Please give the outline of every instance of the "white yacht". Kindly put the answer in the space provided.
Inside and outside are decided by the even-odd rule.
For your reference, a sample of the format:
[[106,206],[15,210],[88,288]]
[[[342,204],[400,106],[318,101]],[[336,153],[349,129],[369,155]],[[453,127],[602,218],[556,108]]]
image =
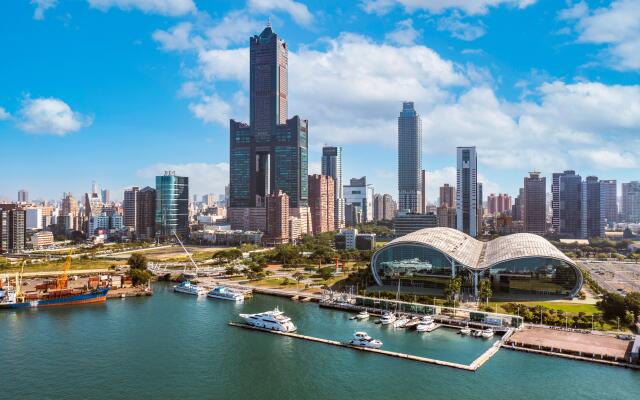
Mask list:
[[423,318],[422,316],[420,323],[416,326],[416,330],[419,332],[431,332],[439,327],[438,326],[437,324],[436,324],[431,316],[424,316]]
[[380,340],[373,339],[365,332],[355,332],[353,339],[349,343],[354,346],[378,349],[384,344]]
[[407,323],[409,322],[409,318],[403,315],[400,316],[400,317],[396,319],[393,323],[393,327],[396,328],[404,328]]
[[492,328],[489,328],[482,330],[481,335],[484,338],[490,338],[494,336],[494,332]]
[[194,284],[193,284],[189,281],[183,281],[178,285],[174,286],[174,291],[176,292],[198,296],[206,293],[204,288],[200,288],[200,287]]
[[370,314],[365,310],[366,311],[362,311],[357,314],[356,317],[358,320],[367,319],[369,318]]
[[277,308],[272,311],[268,311],[255,314],[240,314],[240,317],[244,319],[247,324],[253,326],[266,329],[283,332],[295,332],[297,329],[289,317],[285,316],[283,312]]
[[397,318],[396,318],[395,314],[388,312],[386,312],[380,317],[379,322],[383,325],[387,325],[392,323],[396,321]]
[[208,292],[207,297],[214,298],[239,302],[244,301],[244,294],[238,291],[228,288],[224,286],[218,286]]
[[460,330],[459,333],[462,335],[470,335],[471,333],[471,329],[467,326],[466,326]]

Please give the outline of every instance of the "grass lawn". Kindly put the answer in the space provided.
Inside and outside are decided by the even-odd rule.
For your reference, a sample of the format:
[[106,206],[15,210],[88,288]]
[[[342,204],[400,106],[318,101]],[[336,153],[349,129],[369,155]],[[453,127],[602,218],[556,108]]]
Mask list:
[[551,309],[561,310],[568,313],[574,314],[578,314],[579,312],[583,312],[589,315],[603,313],[595,305],[566,302],[544,301],[510,301],[506,302],[489,302],[490,306],[494,308],[497,303],[499,310],[503,311],[501,305],[508,303],[516,303],[528,306],[542,306]]

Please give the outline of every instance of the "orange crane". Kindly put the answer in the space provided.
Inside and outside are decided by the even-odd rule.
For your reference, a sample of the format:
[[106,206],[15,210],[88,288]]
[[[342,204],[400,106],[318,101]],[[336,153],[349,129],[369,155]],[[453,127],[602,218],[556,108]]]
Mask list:
[[70,268],[72,259],[71,254],[73,253],[70,251],[66,258],[63,268],[63,274],[56,279],[56,288],[60,290],[61,289],[66,289],[68,284],[68,272]]

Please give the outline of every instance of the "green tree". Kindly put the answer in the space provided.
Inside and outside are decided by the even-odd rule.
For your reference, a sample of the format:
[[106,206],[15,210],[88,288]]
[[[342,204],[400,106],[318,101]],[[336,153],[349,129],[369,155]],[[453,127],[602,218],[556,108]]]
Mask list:
[[489,300],[493,293],[492,292],[491,281],[488,279],[482,279],[480,282],[480,298],[482,298],[486,299],[487,307],[488,305]]
[[296,281],[298,285],[300,284],[301,280],[305,279],[304,278],[304,274],[302,272],[298,271],[291,276],[296,280]]
[[459,276],[455,278],[451,279],[445,288],[445,294],[449,299],[450,300],[455,301],[459,296],[462,285],[462,280]]
[[129,258],[127,262],[127,263],[132,270],[136,269],[141,270],[146,270],[147,268],[147,258],[143,255],[140,253],[133,253]]
[[334,269],[331,267],[324,267],[319,269],[318,273],[322,279],[326,280],[330,279],[333,275]]
[[640,316],[640,292],[633,292],[628,294],[625,298],[625,305],[626,309],[634,315],[634,320],[637,320]]
[[626,306],[624,297],[616,293],[606,293],[602,295],[602,300],[598,302],[598,306],[603,310],[604,317],[608,319],[619,318],[623,319],[626,315]]
[[131,268],[129,274],[132,280],[133,285],[145,284],[148,283],[151,277],[151,273],[143,269],[137,268]]

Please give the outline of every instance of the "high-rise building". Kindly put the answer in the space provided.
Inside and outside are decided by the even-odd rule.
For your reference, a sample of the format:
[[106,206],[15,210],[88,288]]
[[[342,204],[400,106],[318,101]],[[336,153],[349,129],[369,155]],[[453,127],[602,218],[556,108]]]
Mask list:
[[7,205],[0,205],[0,253],[21,253],[25,250],[26,244],[26,211],[15,208],[11,203]]
[[391,195],[387,194],[380,194],[376,193],[373,197],[374,217],[374,221],[389,221],[394,219],[395,215],[396,203],[393,199]]
[[444,186],[439,187],[439,203],[441,207],[455,208],[455,204],[456,196],[455,187],[449,185],[449,184],[445,183]]
[[441,206],[437,208],[436,214],[438,219],[438,227],[446,227],[456,229],[456,207],[451,207],[444,205],[446,206]]
[[233,229],[244,228],[239,224],[252,211],[243,209],[265,207],[264,200],[267,195],[281,191],[287,194],[290,208],[308,208],[308,121],[300,119],[297,115],[287,120],[287,68],[288,46],[268,25],[260,34],[250,38],[250,124],[230,120],[230,157],[229,218]]
[[626,183],[622,183],[622,213],[626,222],[631,223],[636,223],[640,222],[640,181],[633,181]]
[[135,229],[136,237],[142,240],[152,240],[155,236],[156,201],[156,190],[148,186],[137,192],[135,217],[136,217]]
[[456,198],[456,217],[457,229],[473,237],[477,236],[478,230],[478,213],[479,203],[477,195],[478,188],[477,175],[477,156],[475,147],[457,147],[457,175]]
[[110,203],[110,193],[109,189],[102,189],[101,192],[101,199],[104,205]]
[[26,215],[26,229],[39,230],[43,228],[43,212],[42,214],[43,209],[40,207],[29,207],[25,209]]
[[582,182],[581,193],[581,228],[580,232],[583,239],[604,237],[605,219],[603,213],[601,198],[601,184],[597,177],[593,176],[589,176]]
[[524,188],[520,188],[519,193],[516,197],[513,204],[511,213],[512,217],[512,221],[522,221],[524,217]]
[[335,198],[334,203],[335,209],[334,213],[335,221],[334,225],[337,230],[345,227],[345,220],[344,209],[345,203],[343,191],[342,176],[342,147],[336,147],[326,146],[322,148],[321,169],[321,174],[327,176],[331,176],[334,181],[334,194]]
[[311,214],[312,226],[312,230],[314,234],[331,231],[335,231],[334,204],[335,199],[334,190],[335,186],[332,176],[327,176],[314,174],[309,176],[309,206]]
[[18,191],[17,199],[19,203],[28,203],[29,201],[29,194],[27,190],[26,190],[23,189]]
[[524,212],[522,217],[524,220],[524,228],[525,232],[543,235],[546,233],[546,177],[541,177],[540,172],[535,171],[529,173],[529,177],[524,177],[524,191],[523,208]]
[[266,229],[265,240],[270,243],[275,244],[288,242],[290,237],[289,230],[289,196],[285,193],[279,190],[277,193],[271,194],[266,197]]
[[[123,222],[124,226],[128,227],[134,230],[137,230],[137,203],[138,199],[139,187],[133,187],[129,189],[125,189],[123,199]],[[155,222],[155,215],[154,220]]]
[[423,211],[421,187],[422,188],[421,176],[422,166],[422,131],[421,118],[415,110],[413,102],[403,102],[403,108],[398,118],[398,184],[399,196],[398,201],[400,210],[413,213],[422,213]]
[[208,207],[212,207],[216,205],[216,198],[214,194],[210,193],[202,196],[202,203]]
[[600,183],[601,200],[602,214],[606,224],[610,225],[618,221],[617,189],[617,180],[601,180]]
[[427,207],[426,186],[426,178],[427,178],[425,169],[424,168],[421,172],[421,195],[422,213],[426,213],[427,211]]
[[491,193],[487,198],[486,206],[488,213],[492,215],[506,213],[511,212],[512,204],[512,197],[505,193],[499,193],[498,195]]
[[[568,170],[558,175],[558,199],[557,203],[559,224],[558,231],[560,237],[577,238],[581,237],[582,199],[582,180],[580,175],[575,174],[575,171]],[[556,174],[554,174],[554,181],[556,178]]]
[[394,230],[396,236],[403,236],[421,229],[430,228],[438,227],[438,219],[436,215],[432,213],[428,213],[424,214],[420,213],[410,213],[398,212],[394,221]]
[[167,171],[161,176],[156,176],[156,204],[155,217],[156,235],[165,238],[170,238],[176,235],[187,235],[189,228],[189,181],[188,177],[176,176],[174,171]]
[[[362,216],[362,222],[369,222],[373,221],[373,201],[374,189],[372,185],[366,183],[366,177],[359,178],[352,178],[349,185],[343,186],[345,204],[349,204],[359,209]],[[347,215],[346,220],[350,219]]]

